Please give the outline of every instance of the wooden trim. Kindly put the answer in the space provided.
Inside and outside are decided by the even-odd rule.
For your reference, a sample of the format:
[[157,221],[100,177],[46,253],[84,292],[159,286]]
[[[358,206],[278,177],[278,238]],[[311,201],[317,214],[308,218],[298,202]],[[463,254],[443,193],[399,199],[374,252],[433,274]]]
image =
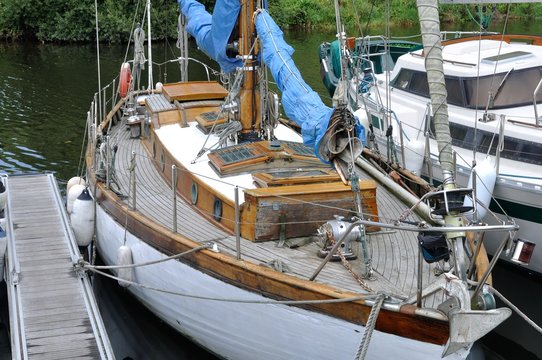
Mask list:
[[224,99],[228,94],[227,90],[215,81],[192,81],[183,83],[182,82],[176,83],[164,84],[162,88],[162,92],[167,99],[171,102],[175,100],[182,101],[205,100]]
[[538,46],[542,45],[542,36],[533,35],[529,35],[509,34],[510,35],[502,34],[492,34],[490,35],[474,36],[447,40],[442,42],[443,46],[475,40],[494,40],[503,41],[508,43],[515,42],[523,42],[527,44],[537,45]]

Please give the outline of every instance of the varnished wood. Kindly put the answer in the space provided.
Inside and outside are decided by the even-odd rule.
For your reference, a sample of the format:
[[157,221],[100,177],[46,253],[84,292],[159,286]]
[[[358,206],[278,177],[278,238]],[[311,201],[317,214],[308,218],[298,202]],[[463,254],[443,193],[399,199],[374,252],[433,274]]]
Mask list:
[[171,102],[175,100],[182,101],[205,100],[224,99],[228,93],[219,83],[212,81],[190,81],[192,82],[181,83],[183,82],[166,84],[163,85],[162,92],[167,99]]
[[505,34],[490,34],[488,35],[476,36],[445,40],[441,43],[444,46],[452,44],[475,40],[494,40],[508,42],[506,43],[517,42],[535,45],[542,45],[542,36],[534,35]]
[[[341,181],[339,176],[333,169],[309,169],[303,174],[299,175],[295,172],[294,176],[284,177],[280,176],[282,173],[256,173],[252,175],[255,182],[261,187],[268,187],[288,185],[292,185],[334,182]],[[318,173],[318,175],[313,175],[314,171]]]

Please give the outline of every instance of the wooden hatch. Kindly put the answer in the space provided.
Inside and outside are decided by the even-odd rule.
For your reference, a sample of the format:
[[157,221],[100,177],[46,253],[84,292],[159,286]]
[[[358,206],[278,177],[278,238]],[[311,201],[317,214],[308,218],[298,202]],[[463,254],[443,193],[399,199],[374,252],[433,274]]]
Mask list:
[[[242,223],[242,236],[256,242],[261,241],[276,240],[283,236],[287,238],[303,237],[315,235],[318,227],[327,221],[334,219],[334,215],[352,216],[355,208],[352,189],[341,182],[331,182],[250,189],[244,191],[245,201],[243,206]],[[373,221],[378,221],[378,212],[376,200],[376,183],[371,180],[361,180],[360,184],[363,212]],[[378,227],[368,227],[366,231],[378,231]]]
[[167,99],[171,102],[175,100],[182,101],[211,100],[215,100],[224,99],[228,94],[227,90],[217,82],[211,81],[199,81],[195,82],[182,82],[166,84],[162,86],[162,92]]
[[313,150],[301,143],[281,141],[258,141],[260,142],[246,143],[215,150],[210,152],[208,156],[210,164],[220,176],[226,176],[244,173],[250,173],[276,171],[287,169],[314,168],[321,168],[328,169],[331,167],[323,163],[313,155]]

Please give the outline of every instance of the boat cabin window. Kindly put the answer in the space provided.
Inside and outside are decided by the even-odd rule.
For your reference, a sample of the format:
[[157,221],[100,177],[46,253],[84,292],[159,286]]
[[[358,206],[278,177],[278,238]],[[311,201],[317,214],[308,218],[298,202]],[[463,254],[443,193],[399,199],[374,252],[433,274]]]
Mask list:
[[[530,69],[514,70],[493,75],[476,78],[445,77],[449,104],[471,108],[482,108],[495,109],[531,105],[533,101],[533,93],[542,78],[542,68],[531,68]],[[418,95],[429,98],[429,92],[426,73],[407,69],[402,69],[392,82],[393,87]],[[537,96],[537,102],[542,102],[542,90]]]
[[[427,76],[425,72],[417,71],[406,69],[402,69],[395,79],[392,82],[392,86],[406,91],[412,93],[429,98],[429,88],[427,80]],[[447,100],[449,104],[463,106],[464,104],[464,96],[459,78],[451,77],[446,77],[446,87],[448,95]]]
[[[452,138],[452,145],[471,150],[475,147],[479,153],[483,153],[496,154],[496,149],[498,145],[498,141],[495,134],[479,129],[476,131],[471,127],[450,122],[450,131]],[[504,147],[500,157],[512,160],[539,165],[542,165],[542,144],[521,139],[505,136],[504,139]],[[435,129],[432,121],[430,127],[431,131],[430,136],[434,139]]]

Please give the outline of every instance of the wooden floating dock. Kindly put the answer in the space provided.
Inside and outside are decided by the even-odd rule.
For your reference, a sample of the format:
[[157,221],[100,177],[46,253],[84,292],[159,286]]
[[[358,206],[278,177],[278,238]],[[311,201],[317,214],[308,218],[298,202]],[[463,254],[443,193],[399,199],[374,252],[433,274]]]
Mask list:
[[56,181],[52,174],[9,176],[5,178],[8,199],[6,211],[7,253],[6,280],[8,290],[12,359],[113,359],[114,355],[92,291],[92,286],[86,274],[74,266],[78,262],[80,255]]

